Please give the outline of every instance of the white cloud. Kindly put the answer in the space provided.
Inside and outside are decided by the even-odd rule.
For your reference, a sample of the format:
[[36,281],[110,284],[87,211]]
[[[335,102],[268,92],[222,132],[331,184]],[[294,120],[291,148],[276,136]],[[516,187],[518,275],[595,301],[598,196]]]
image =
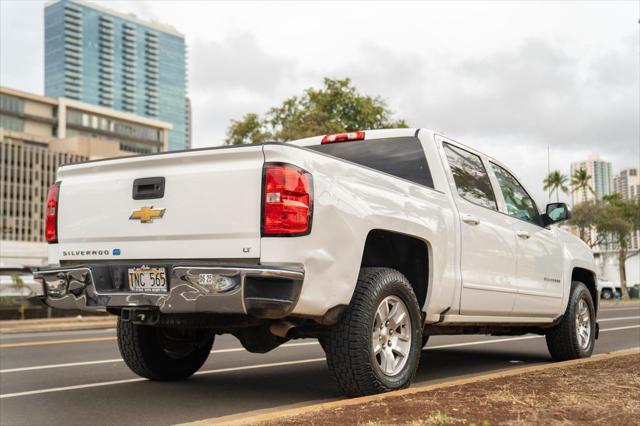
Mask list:
[[[640,3],[620,1],[584,2],[294,2],[100,1],[104,6],[169,23],[185,34],[189,50],[190,93],[193,103],[195,147],[221,144],[230,120],[251,112],[263,113],[289,96],[299,94],[305,87],[320,85],[323,77],[350,77],[362,92],[387,99],[389,107],[412,125],[432,128],[475,146],[511,166],[539,198],[543,197],[541,181],[547,169],[547,146],[551,146],[552,166],[568,173],[569,163],[594,152],[613,162],[615,170],[640,164],[640,50],[638,43]],[[37,92],[42,92],[42,27],[43,3],[2,0],[0,7],[1,84]]]

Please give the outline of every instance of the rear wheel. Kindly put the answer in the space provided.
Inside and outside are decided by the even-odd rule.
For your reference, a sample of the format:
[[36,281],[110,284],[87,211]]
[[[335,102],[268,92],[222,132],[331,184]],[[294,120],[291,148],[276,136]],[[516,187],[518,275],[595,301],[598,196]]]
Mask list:
[[601,298],[607,300],[609,300],[613,298],[613,294],[612,290],[608,289],[603,289],[601,293]]
[[413,290],[406,278],[398,271],[388,268],[362,268],[359,276],[358,283],[350,304],[340,321],[331,327],[329,337],[322,343],[326,348],[328,365],[342,391],[349,396],[365,395],[407,387],[415,374],[418,365],[422,340],[420,318],[420,310]]
[[587,288],[582,282],[574,281],[569,302],[565,313],[557,325],[547,331],[546,336],[547,345],[552,358],[557,361],[589,357],[593,351],[595,342],[596,322],[594,305],[591,294]]
[[214,334],[207,330],[154,327],[138,325],[118,319],[117,332],[117,339],[120,352],[127,366],[137,375],[153,380],[167,381],[184,379],[189,377],[199,370],[206,360],[211,350],[214,339]]

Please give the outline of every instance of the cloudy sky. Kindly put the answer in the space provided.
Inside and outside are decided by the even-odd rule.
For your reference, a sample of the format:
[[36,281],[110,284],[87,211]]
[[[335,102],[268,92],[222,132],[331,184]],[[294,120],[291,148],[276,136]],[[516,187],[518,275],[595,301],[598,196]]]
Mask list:
[[[98,1],[103,6],[170,24],[185,34],[189,51],[189,91],[193,103],[195,147],[221,145],[230,120],[251,112],[263,113],[272,106],[310,86],[320,86],[323,77],[350,77],[363,93],[382,96],[397,116],[406,119],[411,126],[435,129],[475,147],[507,164],[520,175],[539,201],[546,201],[541,182],[547,171],[547,145],[551,151],[551,168],[569,173],[569,163],[595,153],[612,162],[615,171],[640,165],[640,1],[566,2],[336,2],[262,2],[166,1]],[[0,0],[0,85],[38,93],[43,93],[43,1]]]

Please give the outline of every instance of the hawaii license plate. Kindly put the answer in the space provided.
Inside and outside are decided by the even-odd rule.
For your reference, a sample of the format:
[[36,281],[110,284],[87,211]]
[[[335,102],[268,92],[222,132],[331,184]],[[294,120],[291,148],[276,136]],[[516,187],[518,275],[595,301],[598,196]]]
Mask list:
[[157,293],[163,293],[167,291],[167,281],[165,268],[159,267],[158,268],[143,266],[128,269],[129,290],[136,292]]

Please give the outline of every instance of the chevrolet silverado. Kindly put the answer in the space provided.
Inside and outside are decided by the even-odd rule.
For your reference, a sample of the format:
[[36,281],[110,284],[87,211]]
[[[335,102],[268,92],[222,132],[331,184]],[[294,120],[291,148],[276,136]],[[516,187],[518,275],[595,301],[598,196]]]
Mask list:
[[597,293],[594,261],[589,248],[574,236],[553,225],[571,217],[565,203],[551,203],[542,210],[507,166],[461,143],[426,129],[389,129],[330,134],[291,142],[207,148],[101,160],[63,166],[58,170],[56,183],[49,190],[46,212],[46,235],[51,265],[34,273],[43,286],[43,302],[54,308],[109,312],[118,316],[117,341],[125,362],[135,374],[154,380],[181,380],[194,374],[208,358],[216,335],[232,333],[249,352],[265,353],[291,339],[317,338],[326,354],[328,366],[342,392],[352,397],[408,387],[417,369],[420,353],[429,336],[445,334],[544,335],[552,358],[562,360],[591,356],[597,334]]

